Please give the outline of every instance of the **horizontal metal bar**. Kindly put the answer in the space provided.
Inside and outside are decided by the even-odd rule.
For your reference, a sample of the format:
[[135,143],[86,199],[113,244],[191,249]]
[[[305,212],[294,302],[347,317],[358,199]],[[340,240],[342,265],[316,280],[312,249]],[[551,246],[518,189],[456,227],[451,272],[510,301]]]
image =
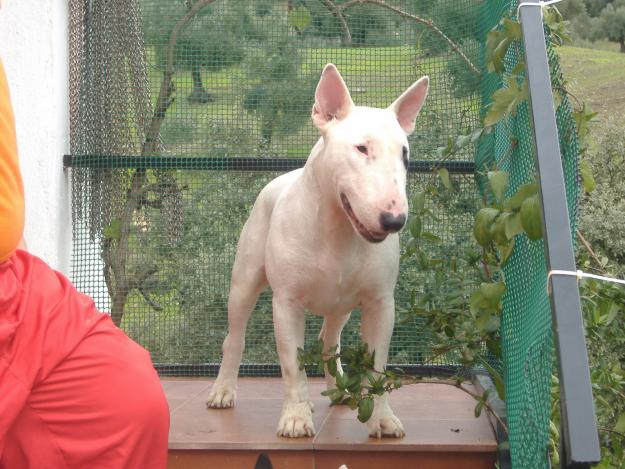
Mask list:
[[[154,365],[160,376],[197,376],[212,377],[217,376],[220,367],[219,363],[175,364],[157,363]],[[459,365],[397,365],[389,364],[386,369],[401,369],[406,373],[413,376],[428,377],[449,377],[457,374],[460,369]],[[256,376],[279,377],[281,373],[279,364],[270,363],[264,364],[261,363],[257,364],[242,364],[239,373],[240,376]],[[321,376],[312,368],[307,370],[308,376]]]
[[[302,158],[280,158],[238,157],[234,158],[206,157],[156,156],[143,157],[139,156],[97,155],[63,155],[63,167],[71,168],[116,169],[124,168],[151,169],[207,170],[212,171],[289,171],[302,167],[306,160]],[[419,160],[409,162],[409,172],[428,173],[435,169],[444,168],[453,174],[472,174],[474,170],[474,161],[431,161]]]
[[[533,126],[543,219],[545,253],[548,270],[576,270],[563,170],[554,107],[541,7],[532,5],[521,7],[521,19]],[[575,277],[553,276],[551,283],[551,301],[554,335],[558,360],[562,427],[561,438],[561,461],[565,468],[588,467],[601,459],[594,409],[581,306],[577,281]]]

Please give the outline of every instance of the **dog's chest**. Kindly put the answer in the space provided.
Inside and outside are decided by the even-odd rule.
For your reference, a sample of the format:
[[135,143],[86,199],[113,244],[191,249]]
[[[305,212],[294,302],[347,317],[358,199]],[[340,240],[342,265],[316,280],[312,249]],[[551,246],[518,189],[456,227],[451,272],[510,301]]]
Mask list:
[[350,253],[319,249],[316,253],[307,275],[303,276],[297,290],[303,304],[311,313],[323,315],[345,313],[352,310],[361,303],[363,294],[375,295],[388,288],[393,289],[392,285],[380,278],[379,269],[386,270],[383,262],[377,262],[368,249],[364,252],[356,251]]
[[362,288],[362,272],[356,265],[327,265],[317,265],[309,279],[300,286],[299,291],[306,309],[316,314],[324,315],[349,311],[357,306],[359,302],[359,295]]

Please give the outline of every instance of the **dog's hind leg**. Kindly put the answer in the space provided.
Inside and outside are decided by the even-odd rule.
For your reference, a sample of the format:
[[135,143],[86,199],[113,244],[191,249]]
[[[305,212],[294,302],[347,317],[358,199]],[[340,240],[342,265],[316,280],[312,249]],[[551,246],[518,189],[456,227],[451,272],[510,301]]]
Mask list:
[[228,408],[233,406],[236,398],[237,378],[242,356],[245,346],[245,336],[247,324],[256,303],[259,294],[267,285],[257,281],[254,286],[233,281],[228,302],[228,333],[223,344],[223,357],[219,372],[207,400],[207,407],[214,408]]
[[[337,346],[336,352],[340,353],[340,338],[342,330],[349,319],[351,313],[346,314],[325,316],[319,337],[323,342],[323,347],[324,353],[326,353],[335,346]],[[325,372],[325,377],[327,389],[331,389],[336,387],[336,378],[330,375],[330,374],[326,365]],[[341,359],[337,359],[336,363],[337,373],[342,374]]]
[[244,228],[233,268],[228,304],[228,333],[223,344],[223,357],[218,376],[213,385],[207,400],[207,408],[228,408],[233,406],[236,397],[237,377],[245,345],[245,336],[247,324],[259,295],[268,286],[264,266],[264,257],[263,250],[256,245],[257,237],[248,237]]

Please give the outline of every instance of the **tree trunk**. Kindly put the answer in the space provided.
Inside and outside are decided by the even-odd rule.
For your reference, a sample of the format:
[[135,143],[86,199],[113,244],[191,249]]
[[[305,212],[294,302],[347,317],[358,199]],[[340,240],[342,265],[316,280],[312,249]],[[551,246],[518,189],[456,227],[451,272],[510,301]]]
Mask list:
[[121,324],[124,313],[124,310],[127,298],[128,292],[123,291],[119,291],[114,294],[112,299],[111,312],[111,318],[113,322],[116,326],[121,327]]
[[272,140],[273,130],[273,122],[268,119],[262,121],[261,128],[261,140],[260,145],[262,149],[267,149],[270,145]]
[[212,95],[204,89],[201,74],[201,69],[199,63],[193,63],[192,67],[192,71],[193,89],[191,93],[188,97],[188,100],[193,103],[199,103],[204,104],[213,101]]
[[619,40],[620,46],[620,51],[621,53],[625,53],[625,37],[621,37],[620,42]]

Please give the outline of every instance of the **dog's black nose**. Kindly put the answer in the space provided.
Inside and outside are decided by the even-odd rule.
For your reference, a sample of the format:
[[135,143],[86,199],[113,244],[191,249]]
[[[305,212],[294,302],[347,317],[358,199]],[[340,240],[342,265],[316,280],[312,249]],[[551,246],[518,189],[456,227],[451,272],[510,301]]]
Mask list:
[[401,214],[396,216],[389,212],[382,212],[380,216],[380,223],[382,227],[385,232],[393,233],[398,231],[404,226],[406,219],[406,214]]

